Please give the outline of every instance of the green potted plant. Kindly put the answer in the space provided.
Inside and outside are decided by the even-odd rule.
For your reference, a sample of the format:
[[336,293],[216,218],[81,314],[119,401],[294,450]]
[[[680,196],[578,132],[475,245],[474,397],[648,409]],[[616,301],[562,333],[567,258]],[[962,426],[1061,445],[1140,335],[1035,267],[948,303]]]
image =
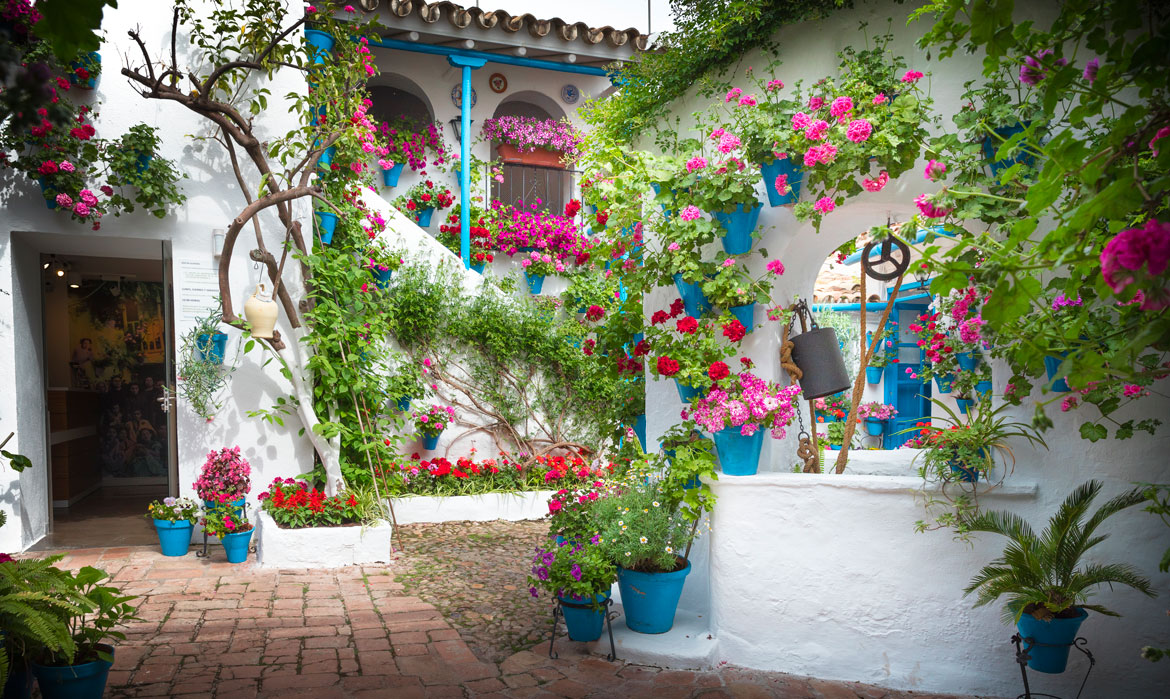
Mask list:
[[[29,664],[34,653],[70,653],[75,651],[76,645],[63,620],[67,615],[82,611],[80,601],[70,597],[69,573],[51,565],[62,559],[60,555],[37,559],[16,560],[6,554],[0,554],[0,630],[0,689],[6,699],[25,699],[32,696],[33,676]],[[0,526],[3,521],[0,511]]]
[[842,420],[828,423],[825,430],[830,450],[841,450],[843,445],[846,423]]
[[158,535],[163,555],[176,557],[187,555],[193,531],[193,526],[198,519],[199,503],[190,498],[179,498],[167,497],[160,501],[156,500],[148,506],[148,516],[152,519]]
[[44,699],[99,699],[103,696],[115,649],[108,641],[125,639],[125,634],[117,629],[126,623],[141,620],[135,615],[136,607],[131,603],[136,597],[122,595],[117,588],[100,584],[109,577],[104,571],[86,565],[76,575],[67,573],[60,577],[62,587],[49,594],[59,603],[52,605],[53,613],[64,627],[71,642],[57,649],[47,646],[38,650],[30,666]]
[[392,248],[382,239],[376,239],[372,241],[365,254],[366,266],[375,280],[375,284],[380,291],[388,288],[393,272],[401,267],[405,262],[403,251]]
[[709,213],[723,227],[722,244],[726,253],[734,255],[750,252],[753,242],[753,236],[762,206],[757,197],[755,187],[759,180],[758,170],[748,166],[741,149],[742,143],[738,137],[721,128],[713,131],[711,135],[716,144],[716,154],[710,162],[700,154],[688,161],[687,172],[675,178],[674,185],[679,191],[676,201],[681,211],[691,204]]
[[392,203],[400,212],[414,220],[422,228],[430,227],[434,209],[444,209],[450,207],[454,201],[454,197],[448,188],[438,186],[431,180],[423,180],[410,187],[404,194],[394,199]]
[[181,336],[177,372],[178,381],[177,391],[186,401],[195,413],[210,422],[223,405],[225,393],[235,368],[234,364],[224,366],[228,335],[218,330],[222,314],[218,304],[198,318],[193,326]]
[[998,534],[1010,539],[1002,555],[980,570],[964,591],[964,595],[977,594],[975,606],[985,605],[1007,596],[1002,617],[1006,623],[1015,623],[1031,668],[1044,673],[1059,673],[1065,671],[1069,651],[1089,610],[1110,616],[1120,616],[1101,605],[1087,603],[1096,588],[1102,585],[1125,585],[1151,597],[1157,596],[1149,581],[1128,564],[1088,562],[1082,560],[1093,547],[1109,538],[1109,534],[1097,534],[1097,528],[1110,516],[1145,501],[1141,489],[1134,489],[1112,498],[1090,515],[1089,511],[1102,486],[1099,481],[1091,480],[1077,488],[1066,498],[1041,534],[1037,535],[1023,519],[1013,513],[1000,511],[983,512],[966,521],[968,531]]
[[540,589],[554,596],[559,600],[570,640],[583,642],[596,641],[601,635],[611,587],[616,578],[616,567],[598,543],[599,537],[595,534],[591,539],[561,540],[536,548],[528,581],[530,596],[537,597]]
[[701,284],[703,293],[710,303],[734,316],[744,327],[749,334],[754,328],[754,311],[757,303],[769,303],[772,284],[768,275],[782,273],[784,267],[777,261],[770,262],[767,271],[761,276],[754,278],[750,276],[736,258],[720,256],[717,266],[718,271]]
[[892,405],[882,403],[877,401],[861,404],[858,409],[858,418],[865,422],[867,432],[872,436],[879,436],[884,432],[886,422],[893,419],[898,413],[897,409]]
[[732,356],[735,348],[717,338],[719,324],[711,320],[697,320],[689,315],[683,315],[683,304],[677,300],[671,307],[669,315],[665,310],[656,311],[652,316],[651,324],[646,330],[647,342],[653,353],[654,357],[650,363],[651,374],[660,378],[675,380],[680,399],[685,404],[689,404],[701,394],[713,382],[708,372],[712,364]]
[[228,501],[213,504],[205,509],[202,521],[202,525],[206,533],[221,540],[228,563],[235,564],[246,562],[249,551],[251,539],[255,528],[247,519],[247,504],[242,507],[232,506]]
[[[156,128],[141,123],[130,127],[119,139],[103,143],[102,157],[108,166],[107,179],[108,186],[114,188],[109,204],[117,215],[122,212],[133,212],[136,203],[156,218],[165,218],[171,208],[183,203],[186,199],[175,183],[184,176],[178,171],[174,162],[159,155],[161,144]],[[132,188],[132,197],[126,193]]]

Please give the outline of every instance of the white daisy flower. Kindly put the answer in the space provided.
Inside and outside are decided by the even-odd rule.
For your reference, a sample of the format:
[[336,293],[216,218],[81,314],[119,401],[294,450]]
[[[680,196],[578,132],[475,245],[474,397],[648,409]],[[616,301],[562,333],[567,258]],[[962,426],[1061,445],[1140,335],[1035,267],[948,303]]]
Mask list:
[[640,543],[642,544],[646,544],[648,541],[648,539],[644,536],[642,537],[640,537]]
[[673,553],[673,548],[670,546],[666,546],[664,550],[668,553]]

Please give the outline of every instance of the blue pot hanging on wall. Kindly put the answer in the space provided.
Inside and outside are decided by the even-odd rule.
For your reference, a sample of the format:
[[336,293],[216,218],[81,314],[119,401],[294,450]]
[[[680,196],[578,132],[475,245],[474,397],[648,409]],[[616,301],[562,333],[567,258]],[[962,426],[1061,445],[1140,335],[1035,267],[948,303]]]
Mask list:
[[330,244],[337,224],[338,218],[335,213],[318,211],[314,215],[317,216],[321,240],[325,244]]
[[728,309],[732,314],[745,328],[748,333],[754,332],[754,317],[756,302],[751,303],[738,306],[733,306]]
[[749,207],[742,204],[738,205],[735,211],[728,213],[720,211],[713,212],[713,217],[722,225],[726,232],[721,239],[724,250],[730,255],[735,255],[747,253],[752,249],[752,234],[757,225],[759,216],[762,209],[762,204],[757,202]]
[[408,396],[397,399],[396,404],[398,411],[404,413],[410,410],[411,401],[411,397]]
[[884,420],[873,418],[865,418],[865,424],[867,433],[871,436],[879,436],[883,434],[885,426]]
[[336,151],[335,146],[329,146],[323,150],[320,156],[319,156],[317,164],[319,169],[329,170]]
[[[789,204],[795,204],[799,199],[803,176],[803,172],[801,166],[790,159],[774,159],[760,165],[769,205],[773,207]],[[788,193],[781,195],[775,190],[775,181],[779,175],[787,175],[787,182],[790,188]]]
[[684,405],[690,405],[694,399],[703,397],[705,393],[703,389],[684,384],[675,378],[675,383],[678,394],[681,401]]
[[1070,388],[1065,378],[1061,378],[1053,381],[1057,374],[1063,361],[1067,357],[1067,353],[1062,353],[1058,356],[1044,356],[1044,364],[1048,378],[1051,383],[1052,392],[1069,392]]
[[428,451],[436,449],[442,432],[431,435],[424,435],[421,441],[424,449]]
[[1020,162],[1032,168],[1035,164],[1035,157],[1031,154],[1022,152],[1014,157],[1006,157],[1001,160],[994,160],[996,153],[1004,142],[1017,134],[1022,133],[1031,122],[1018,122],[1014,125],[992,129],[995,136],[989,135],[985,137],[982,144],[984,156],[988,162],[993,177],[998,177],[1001,171]]
[[470,268],[476,272],[482,274],[486,266],[486,263],[480,262],[474,262],[470,264]]
[[528,289],[531,294],[536,295],[540,294],[542,290],[545,277],[544,275],[532,274],[524,273],[525,278]]
[[632,426],[644,453],[646,449],[646,433],[647,423],[645,413],[641,413],[636,416],[633,426]]
[[385,187],[396,187],[398,184],[399,178],[404,168],[405,163],[395,163],[392,168],[387,169],[383,168],[383,182]]
[[335,44],[335,38],[327,32],[309,28],[304,29],[306,40],[311,47],[311,55],[313,63],[326,63],[332,50]]
[[949,373],[944,375],[936,375],[935,379],[938,390],[940,394],[950,394],[952,389],[952,384],[955,378],[953,373]]
[[710,309],[711,305],[703,292],[700,283],[692,283],[684,281],[682,275],[677,273],[672,276],[686,312],[690,316],[697,318]]
[[432,217],[434,212],[434,208],[425,208],[417,211],[415,218],[417,225],[422,228],[426,228],[431,225]]
[[376,285],[379,290],[384,290],[388,288],[394,270],[387,269],[383,270],[376,267],[372,267],[368,269],[373,277],[374,277]]
[[964,371],[973,371],[978,364],[978,356],[972,352],[960,352],[956,354],[956,359],[960,369]]
[[52,190],[48,189],[44,178],[38,178],[37,181],[42,192],[42,196],[45,196],[46,207],[50,210],[56,209],[58,205],[55,199],[56,193]]
[[227,334],[223,333],[217,333],[213,334],[198,334],[196,341],[196,348],[201,359],[205,362],[216,364],[222,364],[224,360],[226,349]]
[[748,476],[757,474],[759,460],[766,428],[759,427],[751,436],[743,436],[740,426],[730,426],[713,434],[719,463],[724,474],[734,476]]
[[973,404],[974,399],[956,398],[956,402],[961,414],[966,415]]
[[866,381],[870,384],[876,384],[881,383],[883,377],[884,369],[883,367],[866,366]]

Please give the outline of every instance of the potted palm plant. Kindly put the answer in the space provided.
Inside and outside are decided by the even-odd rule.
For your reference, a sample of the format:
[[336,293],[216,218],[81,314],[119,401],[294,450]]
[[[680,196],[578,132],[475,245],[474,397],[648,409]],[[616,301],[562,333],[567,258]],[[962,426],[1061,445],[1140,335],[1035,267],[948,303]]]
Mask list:
[[1080,486],[1066,498],[1041,534],[1037,535],[1023,519],[1012,513],[1000,511],[983,512],[967,521],[968,531],[999,534],[1010,539],[1002,555],[980,570],[965,590],[964,595],[977,594],[976,606],[982,606],[1007,596],[1002,615],[1005,623],[1015,623],[1031,668],[1040,672],[1057,674],[1065,670],[1070,649],[1089,610],[1110,616],[1120,616],[1101,605],[1087,603],[1098,586],[1119,584],[1131,587],[1151,597],[1156,595],[1149,581],[1128,564],[1086,563],[1082,560],[1090,549],[1108,538],[1108,534],[1097,534],[1096,529],[1110,516],[1144,501],[1141,489],[1134,489],[1116,496],[1089,515],[1089,510],[1103,485],[1094,479]]

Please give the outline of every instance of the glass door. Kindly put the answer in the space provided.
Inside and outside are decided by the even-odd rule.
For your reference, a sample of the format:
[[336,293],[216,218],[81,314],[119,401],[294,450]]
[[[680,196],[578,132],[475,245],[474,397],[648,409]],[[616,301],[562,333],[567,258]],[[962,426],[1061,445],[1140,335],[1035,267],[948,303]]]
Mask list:
[[171,241],[163,241],[161,245],[164,310],[164,353],[165,371],[162,390],[159,399],[167,423],[167,459],[168,491],[171,496],[179,496],[177,431],[175,347],[174,285]]

